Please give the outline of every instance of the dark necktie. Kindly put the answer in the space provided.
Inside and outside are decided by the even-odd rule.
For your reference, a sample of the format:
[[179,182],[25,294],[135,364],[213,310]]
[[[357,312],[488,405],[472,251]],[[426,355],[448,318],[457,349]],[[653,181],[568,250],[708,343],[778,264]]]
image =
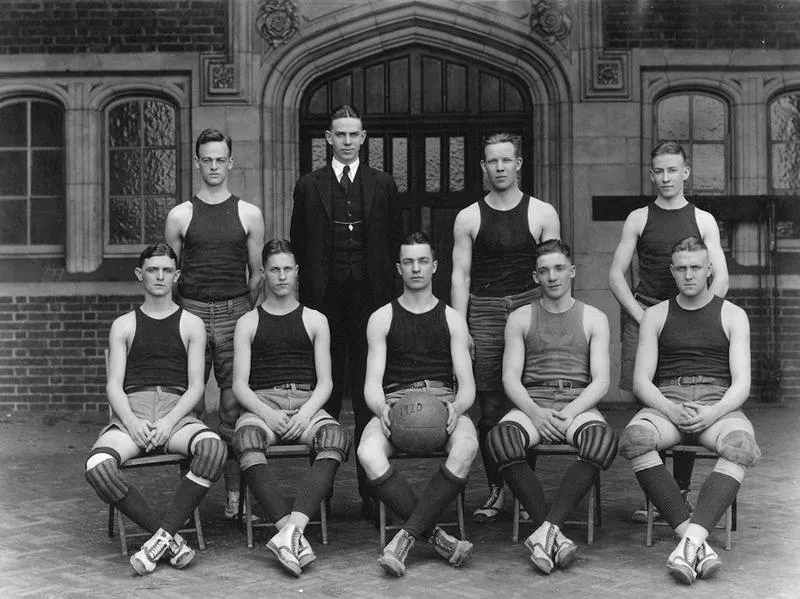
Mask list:
[[351,182],[349,175],[350,169],[349,165],[345,165],[343,169],[342,175],[340,180],[340,184],[344,190],[345,194],[348,195],[350,190]]

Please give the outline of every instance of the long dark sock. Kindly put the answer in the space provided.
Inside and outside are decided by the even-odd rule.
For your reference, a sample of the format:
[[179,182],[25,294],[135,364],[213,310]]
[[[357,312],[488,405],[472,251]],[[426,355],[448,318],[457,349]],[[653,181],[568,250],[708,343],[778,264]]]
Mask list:
[[528,463],[522,462],[505,467],[502,471],[502,476],[515,496],[529,513],[534,522],[538,526],[544,521],[547,513],[545,495],[537,476]]
[[683,491],[688,490],[691,485],[691,479],[695,462],[695,454],[692,452],[675,452],[673,456],[673,475],[679,487]]
[[326,495],[333,481],[340,464],[340,462],[334,459],[327,458],[315,460],[298,490],[298,494],[292,511],[298,511],[310,517],[318,510],[321,501]]
[[488,486],[502,487],[504,478],[490,454],[486,439],[489,431],[495,424],[488,425],[478,424],[478,437],[480,450],[483,464],[486,475]]
[[289,508],[280,491],[280,485],[267,464],[262,463],[253,465],[243,471],[249,488],[271,522],[276,522],[289,513]]
[[127,495],[121,500],[115,504],[115,507],[126,516],[142,528],[152,534],[156,532],[160,526],[160,522],[159,518],[147,501],[136,487],[129,484]]
[[434,475],[423,492],[420,499],[403,528],[414,538],[424,538],[434,525],[438,516],[456,497],[465,486],[468,479],[456,477],[444,464]]
[[394,466],[390,466],[390,468],[384,475],[377,479],[368,482],[373,496],[377,499],[381,501],[387,506],[404,521],[408,519],[412,513],[418,502],[416,495],[413,489],[407,481],[397,471]]
[[161,527],[171,535],[175,535],[191,515],[195,508],[202,500],[209,488],[199,484],[185,476],[181,480],[170,505],[161,523]]
[[656,466],[635,472],[639,484],[658,510],[661,515],[673,529],[689,518],[690,514],[681,494],[680,489],[674,478],[670,474],[665,465],[661,464]]
[[578,460],[569,467],[561,481],[558,497],[548,514],[546,520],[561,527],[569,514],[581,501],[593,484],[598,472],[598,467],[582,460]]
[[710,532],[734,500],[741,485],[738,481],[727,475],[717,472],[712,472],[702,486],[698,497],[696,509],[692,517],[692,523],[700,525]]

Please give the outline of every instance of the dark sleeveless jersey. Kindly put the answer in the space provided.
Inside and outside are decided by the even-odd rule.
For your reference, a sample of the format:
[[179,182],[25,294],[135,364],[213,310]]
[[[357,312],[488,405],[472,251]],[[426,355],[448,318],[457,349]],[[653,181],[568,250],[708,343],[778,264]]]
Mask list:
[[517,206],[507,211],[497,210],[489,206],[484,197],[478,201],[480,213],[480,227],[473,246],[470,280],[470,293],[480,296],[499,297],[521,293],[536,286],[531,276],[535,266],[535,251],[537,240],[531,235],[528,224],[529,195],[524,194]]
[[663,301],[678,294],[678,290],[669,269],[671,262],[671,250],[674,244],[689,236],[701,237],[697,224],[694,205],[690,203],[678,210],[666,210],[651,202],[648,206],[647,220],[637,244],[637,254],[639,265],[639,282],[635,291],[655,299]]
[[193,214],[184,239],[181,260],[181,276],[179,280],[179,292],[182,297],[199,301],[218,301],[237,297],[248,293],[247,276],[248,255],[246,234],[239,217],[237,196],[233,195],[220,204],[207,204],[195,196],[191,199],[193,207]]
[[676,298],[669,299],[668,314],[658,340],[659,354],[656,378],[700,375],[712,377],[730,378],[729,353],[729,341],[722,326],[721,311],[725,300],[717,296],[713,296],[712,300],[702,308],[695,310],[687,310],[678,305]]
[[251,361],[249,385],[252,390],[264,389],[287,383],[302,383],[314,385],[316,381],[316,374],[313,344],[304,325],[302,316],[304,308],[302,304],[286,315],[276,315],[268,313],[260,305],[257,309],[259,320],[251,347]]
[[154,319],[143,313],[140,307],[135,312],[136,326],[134,337],[127,356],[123,388],[147,386],[167,386],[188,388],[188,372],[187,353],[180,331],[182,308],[178,308],[174,313],[163,319]]
[[591,381],[589,342],[584,331],[584,312],[586,307],[584,303],[576,300],[571,308],[561,313],[549,313],[538,300],[531,303],[531,317],[529,330],[525,338],[525,363],[522,379],[523,384],[560,379],[582,382],[587,386]]
[[392,309],[392,319],[386,341],[387,345],[386,364],[383,386],[394,384],[404,384],[427,379],[452,384],[453,378],[453,366],[450,345],[450,333],[446,318],[446,304],[440,300],[433,309],[421,314],[415,314],[402,307],[397,299],[391,301]]

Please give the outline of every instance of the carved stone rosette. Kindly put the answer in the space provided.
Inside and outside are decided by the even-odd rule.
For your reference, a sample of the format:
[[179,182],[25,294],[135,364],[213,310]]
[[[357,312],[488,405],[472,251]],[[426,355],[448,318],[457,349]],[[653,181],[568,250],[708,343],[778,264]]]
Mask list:
[[548,42],[552,43],[566,39],[570,35],[573,21],[572,9],[569,0],[532,0],[530,12],[530,24],[533,31],[545,38]]
[[298,30],[298,7],[295,0],[261,0],[260,6],[256,20],[256,27],[262,37],[274,48],[284,44],[292,38]]

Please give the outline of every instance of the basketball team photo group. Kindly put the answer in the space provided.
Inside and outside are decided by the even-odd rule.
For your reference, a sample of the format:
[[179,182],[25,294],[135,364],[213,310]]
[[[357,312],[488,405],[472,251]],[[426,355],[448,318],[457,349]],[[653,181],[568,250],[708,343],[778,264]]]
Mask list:
[[[471,558],[493,552],[492,543],[471,543],[469,530],[500,526],[505,505],[513,502],[514,536],[525,525],[514,566],[543,581],[558,571],[580,577],[583,527],[588,526],[589,544],[600,521],[601,476],[615,461],[627,464],[622,484],[642,498],[629,517],[646,525],[649,544],[654,523],[673,530],[669,550],[653,548],[646,558],[679,585],[706,584],[727,576],[720,549],[730,549],[730,520],[740,488],[761,457],[756,431],[742,409],[751,394],[750,323],[746,311],[726,299],[729,277],[716,217],[685,199],[684,185],[693,167],[680,143],[664,140],[653,146],[647,171],[655,195],[627,216],[606,280],[623,316],[621,357],[612,357],[609,317],[572,288],[582,271],[554,206],[521,190],[523,153],[520,135],[497,130],[483,135],[477,152],[485,193],[456,214],[446,253],[436,246],[427,226],[411,231],[392,174],[374,169],[362,159],[368,128],[358,108],[347,103],[331,110],[324,133],[327,162],[295,183],[287,238],[266,239],[263,211],[230,190],[228,175],[235,169],[236,143],[223,130],[207,128],[195,139],[193,160],[199,183],[195,196],[169,210],[162,241],[145,247],[131,276],[141,284],[141,305],[113,320],[106,347],[108,420],[85,457],[85,479],[122,528],[147,531],[128,559],[138,576],[173,567],[176,579],[203,567],[205,541],[198,509],[214,484],[224,485],[224,518],[239,522],[253,546],[253,528],[267,528],[265,551],[253,565],[264,578],[306,577],[330,557],[306,529],[321,524],[323,543],[351,484],[357,485],[358,512],[381,543],[366,571],[390,581],[430,560],[441,559],[443,568],[469,569]],[[183,469],[168,505],[147,502],[148,486],[135,483],[130,473],[149,461],[179,463]],[[612,384],[612,364],[620,363],[619,386],[639,409],[627,423],[612,427],[602,409]],[[304,464],[289,489],[278,478],[289,455]],[[555,486],[543,484],[539,468],[554,455],[560,456]],[[219,390],[218,415],[206,411],[206,387],[212,372]],[[477,505],[464,501],[468,480],[488,483]],[[689,489],[696,459],[710,458],[712,466]],[[422,478],[408,474],[414,459],[433,465]],[[336,482],[338,472],[354,466],[355,476]],[[573,526],[577,511],[587,522]]]

